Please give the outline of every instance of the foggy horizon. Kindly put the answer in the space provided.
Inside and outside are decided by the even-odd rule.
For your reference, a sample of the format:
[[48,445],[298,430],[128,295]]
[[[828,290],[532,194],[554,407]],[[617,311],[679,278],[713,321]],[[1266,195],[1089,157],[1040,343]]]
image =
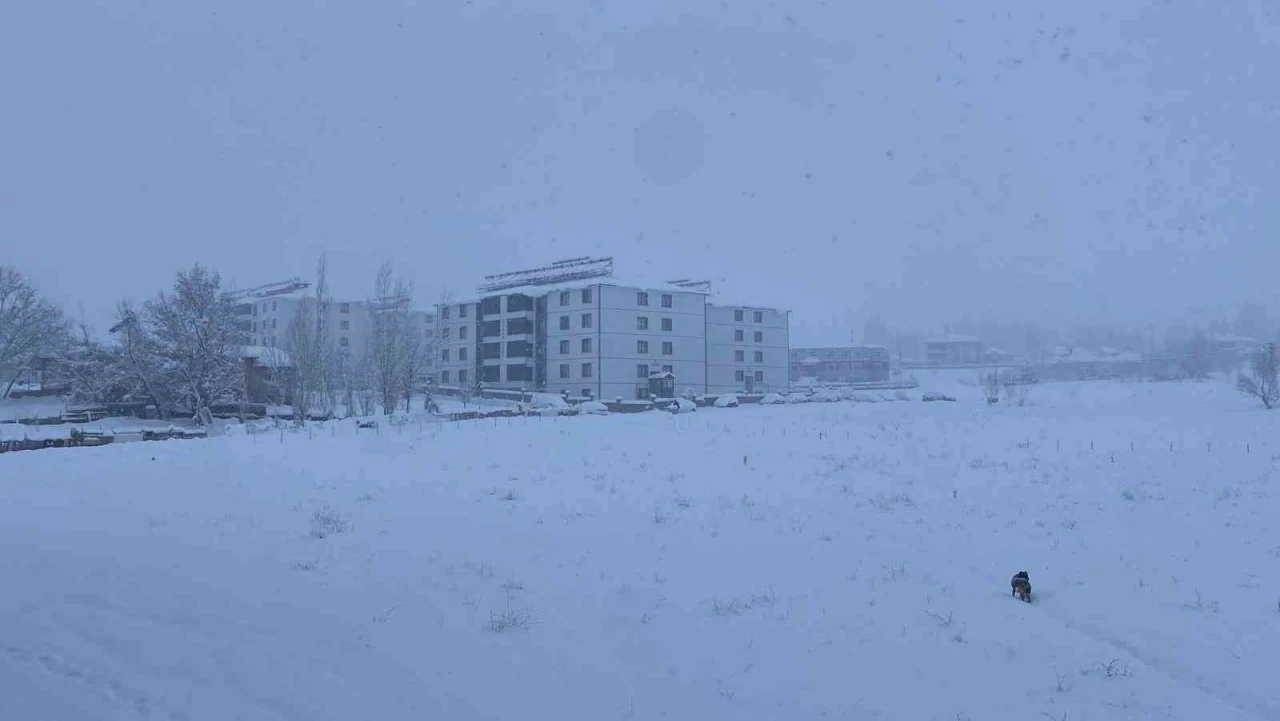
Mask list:
[[1276,10],[1262,3],[1205,6],[1093,3],[1043,11],[955,9],[929,4],[863,10],[818,4],[784,8],[761,2],[650,5],[619,9],[588,3],[561,4],[555,13],[527,13],[493,2],[368,7],[240,4],[199,11],[134,3],[82,8],[72,19],[40,3],[15,7],[0,34],[0,60],[29,70],[12,77],[0,126],[0,228],[5,258],[75,317],[81,304],[94,328],[104,329],[119,298],[149,299],[194,261],[241,288],[313,273],[316,255],[327,250],[335,295],[367,297],[378,263],[391,259],[428,303],[444,289],[468,293],[482,276],[580,255],[612,255],[620,277],[703,277],[733,300],[792,310],[792,344],[844,343],[875,316],[895,327],[934,333],[964,318],[1029,321],[1056,328],[1104,322],[1138,326],[1230,320],[1249,301],[1276,315],[1277,211],[1263,202],[1276,188],[1275,160],[1267,151],[1280,111],[1269,95],[1264,68],[1278,65]]

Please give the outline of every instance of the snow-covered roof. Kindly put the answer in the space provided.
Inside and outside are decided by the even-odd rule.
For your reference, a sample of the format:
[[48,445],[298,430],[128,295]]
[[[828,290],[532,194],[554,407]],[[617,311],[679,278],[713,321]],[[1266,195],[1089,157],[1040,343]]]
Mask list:
[[965,343],[982,343],[981,339],[972,336],[957,334],[950,334],[929,339],[925,341],[926,344],[937,343],[942,344]]
[[609,276],[549,283],[519,286],[486,293],[479,293],[453,300],[452,303],[476,303],[488,297],[519,294],[535,297],[568,290],[579,290],[602,285],[672,293],[696,293],[707,295],[707,291],[694,288],[673,285],[664,281],[649,281],[633,278],[621,278]]
[[241,358],[251,359],[264,366],[275,368],[292,367],[293,363],[290,354],[280,349],[271,347],[255,345],[241,346]]

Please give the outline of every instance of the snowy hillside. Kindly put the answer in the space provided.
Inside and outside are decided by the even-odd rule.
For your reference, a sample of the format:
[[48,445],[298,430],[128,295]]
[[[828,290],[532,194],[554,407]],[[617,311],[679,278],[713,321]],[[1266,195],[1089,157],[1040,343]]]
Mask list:
[[[1273,675],[1280,664],[1280,413],[1265,413],[1222,384],[1098,384],[1037,386],[1027,407],[985,406],[976,387],[947,385],[959,401],[807,404],[602,417],[504,419],[354,433],[344,430],[14,453],[0,461],[0,719],[655,719],[1277,719],[1280,699]],[[1009,578],[1027,569],[1036,595],[1030,605],[1010,599]]]

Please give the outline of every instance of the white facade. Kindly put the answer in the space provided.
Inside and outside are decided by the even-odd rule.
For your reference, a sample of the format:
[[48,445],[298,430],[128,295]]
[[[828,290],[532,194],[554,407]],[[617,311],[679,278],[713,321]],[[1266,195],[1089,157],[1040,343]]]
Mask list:
[[789,390],[789,312],[757,307],[708,304],[706,313],[707,375],[707,393],[716,394],[735,392],[767,392],[784,393]]
[[785,392],[788,388],[789,315],[786,311],[714,305],[703,290],[680,287],[651,287],[604,279],[515,289],[436,309],[442,335],[436,382],[445,386],[460,386],[460,372],[470,384],[479,380],[485,387],[549,392],[606,400],[647,398],[659,388],[651,379],[663,378],[673,395],[690,391],[697,394],[760,391]]

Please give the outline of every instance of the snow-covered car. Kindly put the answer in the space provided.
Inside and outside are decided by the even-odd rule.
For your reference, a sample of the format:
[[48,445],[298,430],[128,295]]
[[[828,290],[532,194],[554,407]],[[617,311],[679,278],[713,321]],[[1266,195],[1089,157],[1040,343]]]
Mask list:
[[762,396],[759,401],[759,405],[769,405],[782,404],[786,402],[782,395],[774,393],[769,393]]
[[569,404],[560,395],[545,393],[533,394],[527,407],[539,415],[558,415],[567,413],[570,409]]
[[587,401],[576,406],[580,414],[595,415],[609,415],[609,408],[603,403],[598,401]]
[[679,414],[695,412],[697,407],[693,401],[683,398],[678,398],[666,407],[667,411],[673,414]]
[[837,402],[841,400],[840,396],[836,391],[825,389],[819,389],[809,396],[809,402]]
[[788,394],[785,398],[785,402],[789,404],[797,404],[809,402],[810,398],[809,394],[798,392]]
[[719,408],[731,408],[738,407],[740,402],[737,396],[733,394],[725,394],[717,397],[714,403],[714,407]]

